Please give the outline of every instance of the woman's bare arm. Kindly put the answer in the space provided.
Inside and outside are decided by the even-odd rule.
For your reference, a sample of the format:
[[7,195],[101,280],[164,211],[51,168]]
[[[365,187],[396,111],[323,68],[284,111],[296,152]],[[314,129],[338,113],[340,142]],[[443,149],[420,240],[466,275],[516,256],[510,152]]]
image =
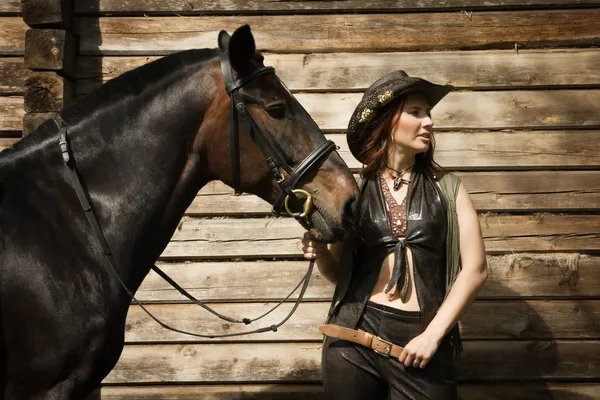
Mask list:
[[461,183],[457,197],[456,204],[458,218],[460,242],[460,252],[462,268],[444,302],[440,307],[436,315],[426,330],[435,340],[440,341],[458,321],[472,303],[487,279],[487,264],[483,239],[477,213],[465,187]]

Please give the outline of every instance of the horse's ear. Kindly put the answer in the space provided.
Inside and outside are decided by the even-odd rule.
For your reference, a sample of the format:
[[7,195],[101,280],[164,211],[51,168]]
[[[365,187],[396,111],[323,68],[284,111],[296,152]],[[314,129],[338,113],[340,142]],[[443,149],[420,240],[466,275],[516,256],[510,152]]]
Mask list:
[[231,37],[225,30],[221,30],[218,35],[218,44],[219,48],[223,51],[227,51]]
[[242,74],[250,68],[251,61],[256,49],[255,46],[255,42],[249,26],[245,25],[236,30],[231,37],[228,48],[230,62],[233,69]]

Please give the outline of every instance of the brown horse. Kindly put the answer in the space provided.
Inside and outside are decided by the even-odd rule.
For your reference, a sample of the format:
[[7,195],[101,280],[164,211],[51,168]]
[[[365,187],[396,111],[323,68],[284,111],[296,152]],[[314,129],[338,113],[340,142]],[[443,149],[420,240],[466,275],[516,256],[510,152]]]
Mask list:
[[[0,156],[0,274],[0,398],[9,400],[84,399],[114,367],[123,348],[125,319],[131,300],[109,268],[100,245],[85,217],[59,147],[59,127],[67,127],[70,164],[77,173],[115,260],[116,272],[128,288],[135,292],[169,241],[180,220],[200,188],[212,180],[219,180],[256,195],[275,205],[282,194],[299,187],[313,196],[315,208],[302,223],[318,239],[331,242],[345,237],[349,231],[350,209],[358,189],[351,173],[335,150],[311,159],[301,175],[295,175],[291,169],[307,165],[306,158],[327,144],[316,124],[271,71],[264,68],[262,56],[256,52],[249,26],[238,29],[231,37],[223,31],[219,36],[219,49],[185,50],[131,71],[103,85],[93,93],[62,110],[58,121],[48,121]],[[239,167],[232,167],[230,130],[233,112],[223,76],[229,69],[233,74],[228,90],[247,107],[236,108],[242,117],[250,114],[253,130],[239,118]],[[221,70],[223,52],[231,65]],[[267,157],[260,149],[268,148]]]

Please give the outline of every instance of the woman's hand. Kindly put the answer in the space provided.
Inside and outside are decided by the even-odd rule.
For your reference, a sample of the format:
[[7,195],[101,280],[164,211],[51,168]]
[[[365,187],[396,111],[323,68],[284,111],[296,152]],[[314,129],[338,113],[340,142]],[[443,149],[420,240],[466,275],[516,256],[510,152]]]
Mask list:
[[403,363],[407,367],[421,368],[422,369],[426,367],[426,366],[437,350],[440,344],[440,340],[435,337],[433,337],[425,331],[411,340],[405,347],[403,351],[399,357],[399,361]]
[[302,249],[304,253],[304,258],[308,259],[308,260],[321,258],[329,251],[326,243],[320,242],[313,239],[308,232],[305,232],[302,241],[302,245],[303,245]]

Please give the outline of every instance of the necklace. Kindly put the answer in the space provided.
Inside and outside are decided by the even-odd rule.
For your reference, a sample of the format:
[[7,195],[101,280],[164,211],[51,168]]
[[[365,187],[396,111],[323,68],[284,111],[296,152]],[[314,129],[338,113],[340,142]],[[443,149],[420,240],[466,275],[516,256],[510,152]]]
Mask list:
[[402,183],[410,183],[410,180],[406,180],[402,179],[402,177],[406,171],[407,171],[414,166],[414,164],[410,166],[403,170],[399,171],[395,169],[390,167],[386,164],[385,166],[389,169],[396,172],[398,175],[394,176],[390,174],[392,176],[393,180],[393,188],[394,192],[399,190]]

